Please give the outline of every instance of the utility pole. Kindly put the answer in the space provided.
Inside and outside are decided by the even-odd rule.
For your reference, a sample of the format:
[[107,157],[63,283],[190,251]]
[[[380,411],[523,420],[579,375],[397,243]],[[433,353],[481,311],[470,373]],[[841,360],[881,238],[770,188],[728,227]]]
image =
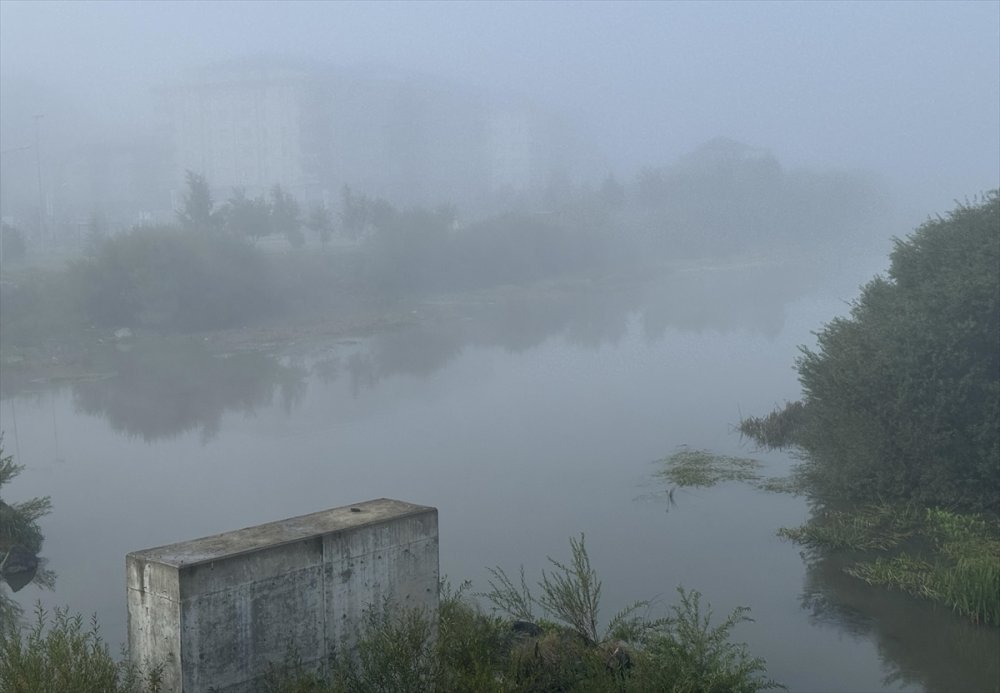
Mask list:
[[42,181],[42,174],[40,144],[40,121],[44,117],[41,113],[33,115],[34,125],[34,145],[36,162],[38,205],[38,226],[40,241],[45,242],[45,212],[44,197]]

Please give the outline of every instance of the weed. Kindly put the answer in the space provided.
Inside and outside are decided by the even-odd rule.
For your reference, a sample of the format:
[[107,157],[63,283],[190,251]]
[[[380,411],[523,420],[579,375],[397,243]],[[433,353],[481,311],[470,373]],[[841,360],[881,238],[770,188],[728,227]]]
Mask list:
[[767,677],[764,659],[750,656],[744,644],[737,644],[730,641],[732,630],[738,624],[752,620],[747,607],[738,607],[720,624],[712,626],[712,613],[710,607],[703,613],[700,593],[679,587],[680,603],[671,606],[671,615],[663,621],[663,626],[652,632],[645,640],[644,663],[637,676],[633,690],[653,690],[716,693],[747,693],[784,687]]
[[656,475],[680,487],[710,487],[725,481],[757,482],[760,478],[757,470],[762,466],[757,460],[716,455],[703,450],[689,450],[685,449],[659,461],[663,468]]
[[769,449],[779,449],[789,447],[797,444],[797,435],[806,420],[805,411],[805,406],[802,401],[789,402],[782,408],[776,408],[770,413],[762,417],[755,417],[741,418],[738,428],[742,436],[750,438],[763,447]]
[[107,646],[101,638],[95,617],[88,631],[83,628],[83,618],[79,615],[69,616],[67,609],[57,609],[50,621],[49,614],[39,605],[35,608],[36,620],[23,638],[15,623],[5,621],[0,627],[0,690],[11,693],[55,693],[65,691],[77,693],[157,693],[161,687],[161,667],[153,667],[144,673],[136,666],[123,660],[117,662],[110,654]]
[[[852,512],[821,512],[809,524],[796,528],[779,530],[779,535],[814,548],[845,549],[891,553],[845,567],[845,572],[870,584],[901,590],[914,596],[942,603],[977,623],[1000,625],[1000,524],[982,515],[964,514],[933,508],[920,510],[912,506],[866,506]],[[903,547],[912,545],[921,550],[917,553],[902,551]]]

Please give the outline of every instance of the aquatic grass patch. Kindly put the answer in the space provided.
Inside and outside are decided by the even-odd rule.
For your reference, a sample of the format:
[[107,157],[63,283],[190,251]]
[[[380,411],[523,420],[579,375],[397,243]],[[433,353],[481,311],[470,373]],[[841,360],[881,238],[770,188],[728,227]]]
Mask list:
[[916,533],[920,517],[913,508],[885,505],[870,505],[849,511],[818,511],[808,524],[794,528],[782,528],[777,531],[779,536],[809,547],[866,551],[885,551],[896,547]]
[[798,440],[798,436],[807,419],[805,406],[802,401],[787,402],[783,408],[777,408],[763,417],[753,416],[741,418],[738,428],[742,436],[748,437],[762,447],[769,449],[780,449],[796,445]]
[[806,483],[800,475],[794,473],[790,475],[782,477],[769,477],[760,479],[753,483],[755,487],[763,491],[771,493],[780,493],[794,495],[805,495],[807,488]]
[[844,572],[869,584],[895,589],[949,606],[957,613],[977,623],[1000,625],[1000,522],[980,514],[962,514],[938,508],[918,508],[914,506],[877,505],[862,507],[853,511],[820,511],[805,526],[779,529],[780,536],[817,549],[865,551],[878,554],[845,567]]
[[861,563],[845,568],[845,572],[870,584],[901,590],[912,595],[942,603],[952,608],[955,612],[976,622],[991,625],[1000,625],[1000,560],[995,556],[962,558],[952,564],[922,560],[905,554],[888,558],[880,557],[871,562]]
[[762,466],[761,462],[751,459],[719,455],[703,450],[694,450],[684,449],[657,462],[661,467],[655,475],[679,487],[711,487],[719,483],[728,481],[757,482],[762,478],[758,471]]

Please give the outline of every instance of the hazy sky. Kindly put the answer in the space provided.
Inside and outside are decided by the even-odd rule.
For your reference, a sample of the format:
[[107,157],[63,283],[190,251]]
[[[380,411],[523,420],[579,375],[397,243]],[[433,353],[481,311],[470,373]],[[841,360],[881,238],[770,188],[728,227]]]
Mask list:
[[705,140],[722,135],[772,150],[785,165],[868,169],[885,176],[900,195],[935,210],[1000,183],[1000,2],[604,3],[597,2],[419,3],[279,2],[20,2],[0,0],[0,74],[9,96],[11,85],[29,80],[109,122],[145,118],[151,86],[176,76],[181,68],[234,57],[269,55],[314,58],[344,65],[377,64],[427,73],[476,87],[520,93],[566,114],[601,148],[620,175],[631,175],[637,166],[665,164]]

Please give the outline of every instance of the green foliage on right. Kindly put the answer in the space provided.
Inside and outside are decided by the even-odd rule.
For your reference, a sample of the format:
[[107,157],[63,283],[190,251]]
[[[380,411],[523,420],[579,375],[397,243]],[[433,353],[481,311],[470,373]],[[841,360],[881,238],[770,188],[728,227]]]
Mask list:
[[897,240],[887,277],[869,282],[853,305],[850,318],[836,318],[818,333],[818,349],[804,349],[797,365],[805,397],[805,422],[794,441],[808,451],[815,492],[825,497],[840,497],[862,502],[898,501],[976,511],[1000,509],[1000,195],[995,190],[978,203],[961,205],[944,218],[928,221],[907,239]]
[[880,505],[863,506],[850,510],[820,510],[802,527],[779,529],[780,536],[813,548],[865,552],[866,557],[846,567],[845,572],[868,583],[906,592],[914,596],[944,604],[959,614],[977,623],[1000,625],[1000,521],[980,514],[960,514],[940,509],[919,509],[914,506]]

